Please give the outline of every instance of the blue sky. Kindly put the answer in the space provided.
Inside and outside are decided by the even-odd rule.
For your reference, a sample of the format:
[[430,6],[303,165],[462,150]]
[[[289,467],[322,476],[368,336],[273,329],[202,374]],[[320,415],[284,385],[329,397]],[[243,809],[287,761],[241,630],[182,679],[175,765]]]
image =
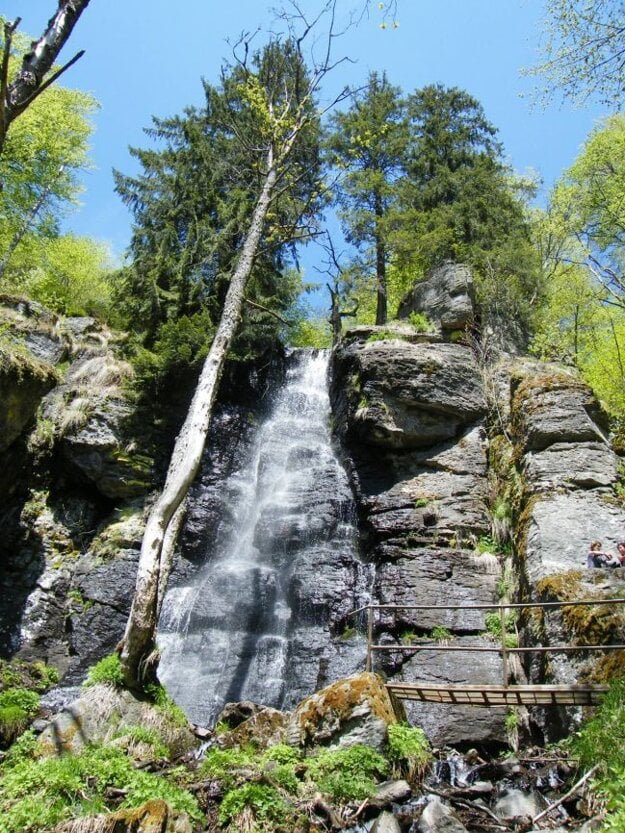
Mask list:
[[[87,53],[64,77],[63,84],[91,91],[101,104],[92,144],[95,169],[86,174],[81,208],[66,219],[66,229],[105,240],[119,256],[128,244],[131,218],[113,190],[112,167],[129,174],[135,170],[127,146],[145,146],[149,142],[141,130],[150,123],[150,115],[168,116],[201,101],[201,76],[215,82],[224,58],[231,54],[226,38],[235,39],[241,31],[270,26],[270,3],[260,0],[184,0],[176,4],[168,0],[91,0],[60,58],[67,60],[80,48]],[[520,76],[520,68],[536,62],[542,29],[543,0],[399,0],[398,28],[380,29],[381,14],[373,2],[371,16],[337,43],[336,54],[347,54],[355,63],[343,64],[327,84],[328,97],[342,85],[362,83],[370,70],[386,70],[391,82],[408,91],[432,82],[464,88],[481,102],[490,121],[499,129],[509,162],[520,172],[535,169],[548,187],[571,162],[602,112],[597,108],[574,109],[555,101],[544,110],[533,107],[527,96],[534,82]],[[38,37],[56,7],[56,0],[5,0],[1,12],[10,19],[22,16],[21,31]],[[339,7],[351,8],[359,0],[339,0]],[[318,8],[316,0],[301,0],[306,9]]]

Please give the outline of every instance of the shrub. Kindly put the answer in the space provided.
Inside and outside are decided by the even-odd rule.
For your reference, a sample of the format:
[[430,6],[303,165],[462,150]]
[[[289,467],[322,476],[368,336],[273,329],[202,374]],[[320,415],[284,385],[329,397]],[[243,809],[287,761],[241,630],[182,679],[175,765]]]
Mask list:
[[411,727],[406,724],[391,724],[388,728],[388,757],[395,765],[395,776],[404,775],[413,781],[423,777],[432,759],[429,743],[423,731],[417,727]]
[[[268,785],[253,783],[249,783],[229,791],[224,797],[219,810],[219,821],[222,825],[234,822],[232,829],[239,830],[244,827],[264,833],[273,833],[278,825],[285,824],[290,814],[290,809],[281,795],[274,787]],[[236,824],[237,820],[247,812],[253,816],[253,821],[251,825]]]
[[578,755],[583,768],[587,769],[599,764],[595,785],[606,798],[609,812],[602,830],[612,833],[620,833],[625,827],[625,798],[623,794],[623,783],[625,783],[625,676],[613,681],[601,705],[595,714],[579,731],[572,742],[573,752]]
[[190,817],[198,821],[203,818],[195,798],[163,777],[135,769],[132,761],[118,749],[112,747],[92,746],[80,754],[35,760],[23,754],[4,764],[0,773],[0,815],[2,819],[2,833],[21,833],[25,830],[34,832],[53,827],[67,819],[104,812],[112,808],[111,790],[123,790],[125,794],[121,807],[135,808],[151,799],[166,800],[176,811],[188,813]]
[[120,657],[116,652],[105,657],[88,670],[87,677],[83,684],[86,687],[88,687],[103,683],[109,684],[115,687],[123,687],[123,676]]
[[364,799],[372,795],[375,790],[376,778],[386,776],[389,770],[388,761],[369,746],[357,745],[346,749],[324,751],[308,761],[307,778],[315,783],[318,789],[340,802]]
[[419,332],[427,333],[435,330],[434,326],[427,316],[427,315],[421,312],[412,311],[409,316],[409,323]]
[[37,693],[23,688],[10,688],[0,693],[0,742],[6,745],[14,741],[26,728],[31,719],[36,715],[39,707],[39,697]]
[[200,766],[200,772],[202,776],[219,780],[226,789],[230,789],[239,784],[241,772],[248,774],[258,768],[259,764],[250,752],[242,750],[238,747],[228,749],[213,748],[209,750]]

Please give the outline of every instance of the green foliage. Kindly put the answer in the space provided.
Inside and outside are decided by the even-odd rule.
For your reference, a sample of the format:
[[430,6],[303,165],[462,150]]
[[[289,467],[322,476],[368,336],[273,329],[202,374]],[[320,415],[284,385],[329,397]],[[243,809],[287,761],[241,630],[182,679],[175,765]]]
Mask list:
[[545,303],[541,311],[532,348],[540,357],[574,363],[619,424],[625,414],[625,282],[622,271],[625,260],[625,214],[621,197],[625,183],[625,117],[619,114],[600,124],[590,135],[574,164],[565,172],[553,190],[549,208],[537,225],[541,255],[550,270]]
[[369,746],[357,745],[346,749],[320,752],[316,757],[309,759],[307,777],[315,783],[320,790],[338,801],[361,800],[370,796],[375,791],[375,779],[386,775],[389,769],[387,761]]
[[[280,825],[286,822],[289,814],[289,808],[284,799],[274,787],[262,784],[249,783],[228,792],[224,797],[219,809],[219,822],[223,825],[236,822],[237,818],[246,810],[251,810],[255,824],[253,829],[261,833],[271,833],[276,830],[276,825]],[[232,827],[228,829],[240,829],[240,827]]]
[[511,707],[507,712],[504,722],[505,727],[506,731],[510,734],[514,732],[518,729],[519,723],[519,715],[517,710]]
[[514,176],[502,161],[502,147],[496,139],[496,130],[488,121],[479,102],[461,89],[430,85],[416,91],[409,97],[410,139],[405,175],[400,182],[400,204],[391,243],[400,264],[418,276],[448,260],[467,263],[474,267],[479,305],[484,313],[529,325],[540,276],[538,259],[532,249],[524,200],[532,192],[531,184]]
[[220,780],[226,789],[234,787],[239,781],[239,772],[243,770],[248,772],[258,768],[258,763],[255,759],[253,752],[244,750],[238,747],[228,749],[212,748],[208,750],[205,757],[200,766],[200,772],[203,776]]
[[[0,689],[0,745],[6,745],[12,743],[26,728],[39,709],[39,694],[30,688],[23,687],[31,682],[24,674],[20,674],[9,666],[3,675],[2,691]],[[14,680],[13,686],[7,686],[6,680]],[[39,689],[44,690],[45,686]],[[33,688],[37,688],[36,684]]]
[[26,829],[33,832],[51,828],[67,819],[104,812],[111,809],[110,789],[126,791],[121,807],[136,807],[151,799],[164,799],[176,810],[187,812],[196,822],[203,818],[196,801],[192,795],[169,782],[167,778],[135,769],[132,761],[114,747],[93,746],[78,755],[68,755],[37,760],[28,755],[30,738],[19,755],[13,755],[0,767],[0,811],[4,833],[20,833]]
[[59,682],[59,674],[57,670],[39,661],[31,663],[15,659],[9,661],[0,659],[0,691],[10,688],[23,688],[40,693],[47,691],[50,687]]
[[579,757],[581,766],[586,770],[598,764],[599,768],[595,781],[596,788],[607,798],[609,812],[602,829],[611,833],[620,833],[625,827],[625,801],[623,797],[623,784],[625,780],[625,678],[621,677],[610,682],[609,690],[600,706],[591,719],[584,724],[573,740],[572,745],[573,752]]
[[90,668],[89,668],[86,679],[82,685],[88,687],[103,683],[118,687],[123,687],[123,676],[119,654],[114,653],[105,657]]
[[144,726],[123,727],[114,737],[119,737],[128,738],[133,744],[142,744],[150,746],[152,750],[152,754],[156,757],[164,758],[168,756],[168,749],[158,731]]
[[129,356],[135,370],[132,385],[142,399],[153,402],[156,397],[160,397],[179,382],[180,374],[200,365],[208,352],[214,333],[214,329],[209,312],[203,309],[192,315],[183,315],[178,318],[164,323],[159,329],[158,337],[149,349],[137,343]]
[[328,348],[332,346],[332,335],[328,319],[322,318],[313,318],[309,319],[304,319],[297,323],[294,327],[290,328],[287,340],[289,345],[294,347],[309,348]]
[[[510,612],[505,615],[505,645],[509,648],[513,648],[518,646],[518,638],[516,632],[516,624],[517,616],[515,612]],[[502,627],[501,616],[499,612],[490,612],[485,615],[486,632],[496,640],[501,641],[502,633]]]
[[[307,96],[309,76],[295,42],[274,40],[248,58],[245,67],[238,63],[224,67],[218,87],[204,83],[205,103],[201,108],[187,108],[182,115],[166,119],[155,119],[148,133],[156,145],[151,150],[131,149],[142,170],[135,177],[115,173],[117,192],[134,213],[134,231],[130,248],[133,264],[120,274],[118,299],[125,312],[127,326],[139,334],[143,345],[151,350],[163,337],[161,328],[185,316],[190,320],[202,311],[209,317],[208,333],[212,332],[221,314],[224,298],[257,198],[269,147],[282,144],[298,113],[306,118],[295,148],[280,173],[280,187],[267,218],[252,277],[245,292],[248,299],[279,314],[285,312],[298,293],[292,276],[284,268],[294,224],[297,231],[314,226],[316,213],[324,199],[319,178],[319,122],[313,98]],[[281,332],[280,322],[264,310],[248,306],[237,348],[239,355],[258,354]]]
[[[361,256],[352,277],[371,284],[373,278],[376,295],[375,324],[383,324],[387,321],[388,291],[387,268],[390,262],[391,250],[388,245],[390,219],[398,196],[396,184],[402,172],[408,139],[408,128],[405,103],[400,90],[390,84],[385,74],[381,76],[374,72],[369,75],[367,86],[353,97],[351,110],[333,115],[327,144],[330,161],[343,174],[338,193],[341,217],[348,241],[356,246]],[[348,285],[348,292],[354,288]]]
[[430,638],[438,642],[445,642],[453,638],[452,632],[448,628],[438,625],[433,627],[430,634]]
[[107,320],[111,318],[112,287],[111,278],[112,262],[107,246],[90,239],[67,234],[33,244],[28,257],[23,257],[18,252],[14,259],[14,268],[1,284],[12,291],[18,291],[39,302],[54,311],[64,315],[88,315]]
[[623,10],[621,4],[600,0],[546,0],[546,19],[542,27],[547,36],[542,41],[544,60],[539,66],[526,70],[526,74],[544,76],[546,83],[543,89],[538,91],[543,101],[551,103],[555,93],[578,104],[585,103],[590,97],[595,97],[602,103],[612,107],[622,105],[625,86],[625,70],[622,59],[625,48],[625,29],[623,25]]
[[422,729],[404,724],[390,724],[388,728],[388,757],[396,765],[397,775],[404,774],[411,780],[416,780],[424,775],[432,759],[429,743]]
[[419,332],[426,333],[433,332],[435,328],[432,323],[424,313],[412,311],[409,316],[409,323]]
[[[79,175],[88,165],[88,141],[93,128],[90,119],[98,104],[89,94],[53,84],[44,95],[39,96],[11,126],[0,162],[0,179],[3,183],[0,199],[0,213],[4,220],[0,232],[0,260],[10,256],[10,247],[17,235],[36,238],[55,236],[60,215],[65,208],[75,202],[80,191]],[[18,56],[10,61],[11,74],[18,68]],[[25,51],[29,42],[23,41]]]
[[169,718],[169,720],[181,728],[187,728],[189,724],[189,720],[183,710],[171,698],[164,687],[159,682],[147,682],[143,688],[144,694],[153,702],[157,709]]

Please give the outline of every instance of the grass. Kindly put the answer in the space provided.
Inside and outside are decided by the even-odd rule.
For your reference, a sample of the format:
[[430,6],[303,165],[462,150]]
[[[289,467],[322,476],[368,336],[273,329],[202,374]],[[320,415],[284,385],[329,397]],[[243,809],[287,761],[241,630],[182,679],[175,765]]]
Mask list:
[[393,765],[393,777],[397,778],[404,777],[413,782],[421,780],[427,771],[432,760],[432,756],[429,743],[422,729],[404,724],[391,724],[388,728],[388,756]]
[[115,687],[122,687],[124,683],[120,657],[115,653],[105,657],[93,666],[89,668],[86,679],[83,684],[84,687],[90,687],[102,683],[109,684]]
[[188,813],[193,820],[201,821],[203,817],[196,800],[191,794],[171,782],[167,778],[136,769],[131,759],[115,747],[93,746],[78,755],[66,755],[41,759],[33,758],[34,748],[33,739],[28,737],[18,750],[15,745],[3,763],[0,773],[0,813],[2,833],[32,833],[52,828],[65,820],[105,812],[116,806],[115,792],[123,791],[122,808],[135,808],[152,799],[166,800],[175,811]]

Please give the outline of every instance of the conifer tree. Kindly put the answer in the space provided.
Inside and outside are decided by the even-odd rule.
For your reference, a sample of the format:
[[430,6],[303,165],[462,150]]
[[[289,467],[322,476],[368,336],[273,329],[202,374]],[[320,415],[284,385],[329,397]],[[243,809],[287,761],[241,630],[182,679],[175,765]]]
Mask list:
[[385,324],[387,319],[387,269],[390,256],[389,238],[389,220],[397,200],[397,182],[403,171],[408,137],[405,103],[399,88],[391,85],[386,76],[374,72],[370,74],[366,87],[355,95],[350,110],[333,115],[328,142],[330,161],[342,174],[339,180],[338,200],[347,239],[363,253],[367,272],[373,265],[376,279],[376,324]]

